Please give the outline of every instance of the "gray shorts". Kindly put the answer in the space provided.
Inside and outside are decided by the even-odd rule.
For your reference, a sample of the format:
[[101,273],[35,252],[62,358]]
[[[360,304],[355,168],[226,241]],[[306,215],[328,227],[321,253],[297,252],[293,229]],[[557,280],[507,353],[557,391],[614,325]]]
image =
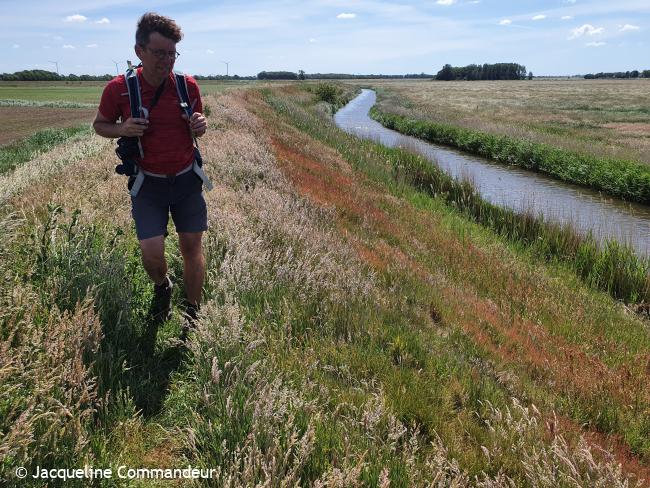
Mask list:
[[162,178],[150,176],[145,176],[144,181],[137,195],[131,197],[132,207],[132,215],[135,222],[137,237],[141,240],[163,235],[167,235],[167,226],[170,212],[177,232],[201,232],[207,230],[207,207],[202,192],[202,180],[191,170],[183,174],[170,178]]

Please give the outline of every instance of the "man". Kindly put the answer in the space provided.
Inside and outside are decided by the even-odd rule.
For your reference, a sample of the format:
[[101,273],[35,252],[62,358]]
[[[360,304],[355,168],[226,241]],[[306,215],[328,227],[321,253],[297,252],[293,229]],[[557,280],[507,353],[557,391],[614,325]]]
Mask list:
[[193,78],[186,76],[187,87],[193,109],[191,119],[183,113],[176,89],[173,68],[177,56],[176,45],[182,38],[180,27],[170,18],[153,13],[145,13],[137,24],[135,52],[142,64],[136,71],[141,89],[142,106],[146,108],[147,118],[131,116],[127,84],[124,76],[117,76],[105,87],[93,126],[98,135],[109,138],[128,137],[139,137],[145,157],[137,158],[138,167],[145,175],[142,185],[135,196],[131,196],[132,212],[141,249],[143,266],[155,285],[152,313],[156,323],[168,319],[171,314],[171,297],[172,287],[164,252],[164,241],[170,211],[178,234],[183,263],[183,276],[186,294],[185,305],[186,320],[183,330],[183,339],[195,320],[200,302],[205,272],[205,263],[202,251],[202,234],[207,228],[207,208],[202,192],[202,181],[192,169],[195,156],[192,136],[199,137],[206,133],[207,123],[202,113],[202,104],[198,86]]

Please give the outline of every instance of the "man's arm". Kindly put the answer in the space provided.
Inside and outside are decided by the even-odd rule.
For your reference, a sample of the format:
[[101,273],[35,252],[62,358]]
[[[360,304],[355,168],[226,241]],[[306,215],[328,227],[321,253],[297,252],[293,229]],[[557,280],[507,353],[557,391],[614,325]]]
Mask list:
[[148,126],[148,120],[141,118],[128,118],[124,123],[117,123],[103,116],[98,110],[93,124],[93,128],[98,135],[109,138],[130,137],[140,137],[144,135],[144,133]]

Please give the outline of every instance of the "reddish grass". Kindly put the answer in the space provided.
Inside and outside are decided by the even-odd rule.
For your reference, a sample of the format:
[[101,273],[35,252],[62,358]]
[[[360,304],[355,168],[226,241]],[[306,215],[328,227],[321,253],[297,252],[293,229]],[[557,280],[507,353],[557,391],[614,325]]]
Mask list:
[[[426,256],[411,258],[404,250],[414,247],[429,255],[433,254],[446,265],[462,271],[467,278],[463,288],[445,286],[438,290],[454,312],[452,317],[445,317],[446,321],[457,324],[479,345],[505,366],[519,371],[524,366],[527,373],[550,388],[579,396],[587,400],[603,395],[609,395],[626,405],[641,398],[647,402],[650,398],[647,386],[648,371],[631,371],[625,367],[612,369],[597,358],[587,354],[579,347],[551,334],[543,327],[521,317],[519,313],[506,314],[492,300],[477,297],[469,281],[481,277],[498,284],[505,287],[504,296],[516,297],[526,304],[535,294],[533,283],[515,279],[510,268],[468,242],[461,242],[459,237],[436,229],[436,219],[429,212],[402,205],[398,217],[394,218],[378,208],[384,195],[371,190],[371,185],[362,174],[343,175],[317,156],[322,150],[319,146],[307,147],[300,139],[305,137],[284,125],[281,132],[277,127],[267,129],[273,134],[271,144],[280,167],[300,192],[319,204],[337,208],[337,226],[346,233],[361,258],[374,268],[383,271],[396,262],[404,265],[425,283],[430,283],[431,272],[422,265],[435,266]],[[620,437],[581,428],[569,418],[563,420],[562,429],[568,432],[581,432],[592,445],[611,451],[624,470],[641,478],[650,478],[649,468],[638,459]],[[371,237],[364,239],[353,237],[356,232],[355,222],[361,221]],[[381,236],[390,236],[399,246],[389,246]]]

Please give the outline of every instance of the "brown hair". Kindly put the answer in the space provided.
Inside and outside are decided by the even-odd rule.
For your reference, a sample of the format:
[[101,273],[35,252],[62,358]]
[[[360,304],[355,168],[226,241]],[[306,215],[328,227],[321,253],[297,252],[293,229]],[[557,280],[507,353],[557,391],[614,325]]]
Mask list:
[[152,32],[157,32],[163,36],[173,40],[176,44],[182,39],[183,35],[180,28],[173,19],[153,12],[147,12],[138,21],[136,33],[136,44],[145,47],[149,41],[149,37]]

